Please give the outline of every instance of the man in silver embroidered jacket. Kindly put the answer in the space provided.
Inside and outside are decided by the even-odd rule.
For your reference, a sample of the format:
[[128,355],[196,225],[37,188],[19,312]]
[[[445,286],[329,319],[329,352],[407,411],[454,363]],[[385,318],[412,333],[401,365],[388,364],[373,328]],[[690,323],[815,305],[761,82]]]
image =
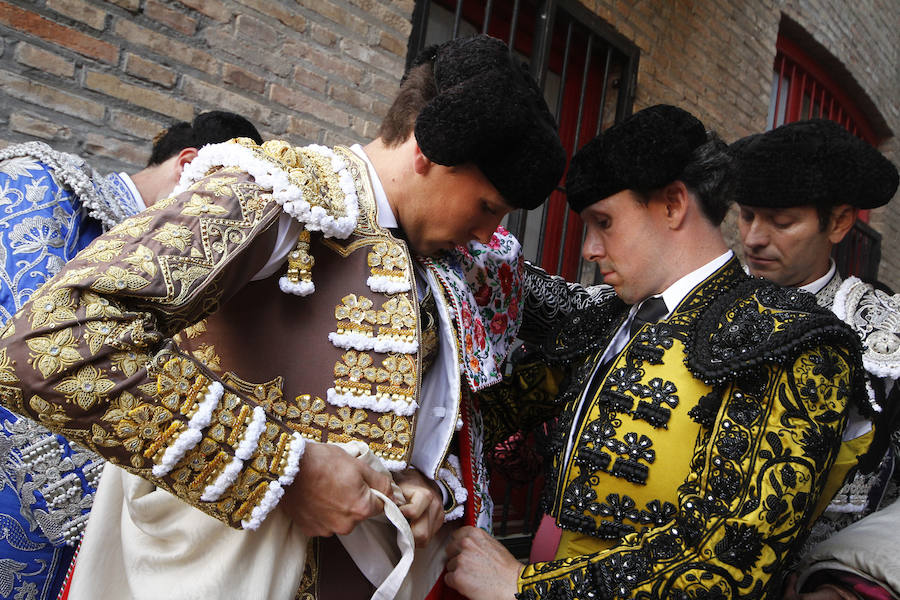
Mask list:
[[[478,35],[427,49],[407,74],[378,139],[364,147],[296,147],[275,140],[259,146],[248,141],[210,146],[199,153],[173,195],[101,236],[32,299],[4,330],[0,364],[5,403],[69,434],[141,478],[235,528],[256,529],[276,506],[312,537],[346,533],[381,509],[370,488],[389,495],[391,480],[327,442],[363,441],[392,473],[408,501],[401,507],[419,543],[432,538],[449,518],[485,525],[491,516],[484,472],[480,465],[480,421],[469,395],[500,379],[499,366],[517,327],[521,259],[517,242],[498,225],[507,211],[538,206],[559,181],[566,160],[553,121],[536,84],[500,41]],[[339,545],[320,537],[316,566],[322,595],[362,598],[368,584],[344,564]],[[223,592],[194,578],[172,594],[193,597]],[[31,349],[36,340],[49,340],[64,350],[58,354]],[[79,581],[80,564],[74,572],[73,591],[90,585]],[[83,546],[92,544],[93,518]]]
[[813,546],[895,498],[885,496],[898,452],[886,433],[896,429],[900,403],[897,381],[900,371],[900,296],[881,291],[853,276],[843,281],[831,256],[833,247],[849,233],[860,209],[874,209],[890,202],[898,187],[898,169],[879,152],[835,122],[818,119],[787,124],[766,133],[749,136],[732,144],[731,150],[737,162],[736,199],[740,207],[739,228],[750,273],[813,293],[820,305],[830,309],[857,332],[864,345],[863,362],[869,378],[870,401],[876,413],[875,423],[856,414],[844,434],[851,452],[840,459],[854,465],[859,451],[853,452],[853,444],[869,443],[874,433],[879,433],[881,465],[871,474],[858,473],[841,489],[812,529],[806,553],[820,554]]
[[[567,179],[568,201],[587,224],[583,256],[595,262],[618,296],[591,303],[583,291],[552,304],[553,310],[587,303],[556,324],[538,344],[544,360],[568,373],[544,496],[544,508],[563,531],[553,560],[521,566],[496,542],[472,527],[458,531],[450,544],[447,581],[469,598],[633,598],[762,598],[779,587],[780,571],[801,544],[810,523],[846,475],[834,466],[850,404],[861,404],[865,396],[858,337],[808,295],[747,276],[718,231],[730,201],[731,162],[726,145],[686,111],[661,104],[639,112],[604,132],[575,155]],[[546,397],[548,380],[532,377]],[[555,286],[566,297],[569,286]]]
[[[191,123],[177,123],[161,133],[154,142],[147,167],[136,174],[117,173],[101,176],[79,157],[54,150],[40,141],[17,144],[0,151],[0,202],[5,208],[0,236],[0,254],[4,267],[0,272],[0,323],[5,324],[41,285],[101,233],[168,194],[178,182],[183,167],[195,157],[200,146],[246,135],[262,141],[254,126],[241,116],[217,111],[201,114]],[[9,584],[0,586],[0,597],[55,598],[86,522],[103,462],[95,453],[68,442],[37,423],[0,407],[2,488],[0,492],[0,516],[8,533],[0,541],[0,555],[9,560],[0,565],[0,579]]]

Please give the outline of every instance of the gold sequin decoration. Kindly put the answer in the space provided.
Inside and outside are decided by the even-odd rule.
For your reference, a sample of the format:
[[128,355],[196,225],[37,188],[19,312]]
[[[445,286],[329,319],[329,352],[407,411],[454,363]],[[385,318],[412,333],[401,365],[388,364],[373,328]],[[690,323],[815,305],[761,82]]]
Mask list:
[[367,262],[373,275],[385,277],[405,282],[408,278],[409,263],[404,249],[398,244],[384,241],[375,244],[367,255]]
[[291,282],[296,284],[301,283],[311,283],[312,279],[312,268],[315,263],[315,259],[310,253],[310,232],[304,229],[299,235],[297,243],[294,249],[288,254],[288,268],[286,274],[287,279]]
[[377,320],[380,325],[378,335],[395,339],[406,342],[412,342],[416,340],[416,322],[413,305],[406,296],[396,296],[385,302],[377,315]]
[[371,337],[373,333],[373,327],[367,323],[376,323],[377,314],[372,308],[374,304],[371,300],[363,296],[357,296],[353,293],[342,298],[342,304],[335,306],[335,317],[338,321],[337,334],[352,333],[362,334]]

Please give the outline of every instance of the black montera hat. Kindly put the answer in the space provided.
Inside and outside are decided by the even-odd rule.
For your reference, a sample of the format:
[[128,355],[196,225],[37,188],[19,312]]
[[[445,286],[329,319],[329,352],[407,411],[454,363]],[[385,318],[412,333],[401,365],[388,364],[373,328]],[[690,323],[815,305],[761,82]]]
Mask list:
[[732,144],[729,149],[736,161],[737,171],[736,198],[738,203],[758,207],[781,208],[808,205],[828,207],[847,203],[864,210],[884,205],[892,198],[898,186],[898,169],[877,150],[864,141],[849,133],[844,127],[830,120],[817,119],[790,123],[765,133],[748,136]]
[[483,35],[456,39],[424,50],[413,63],[412,67],[432,62],[437,95],[424,106],[417,118],[414,131],[419,148],[433,162],[447,166],[473,162],[502,195],[507,203],[518,208],[533,209],[542,203],[558,183],[564,171],[566,157],[557,133],[557,126],[537,86],[524,65],[514,58],[502,41]]
[[591,204],[627,189],[644,192],[662,187],[678,179],[689,162],[694,151],[708,140],[704,124],[685,110],[669,105],[655,105],[640,111],[607,129],[579,150],[572,160],[566,182],[567,200],[573,211],[580,212]]

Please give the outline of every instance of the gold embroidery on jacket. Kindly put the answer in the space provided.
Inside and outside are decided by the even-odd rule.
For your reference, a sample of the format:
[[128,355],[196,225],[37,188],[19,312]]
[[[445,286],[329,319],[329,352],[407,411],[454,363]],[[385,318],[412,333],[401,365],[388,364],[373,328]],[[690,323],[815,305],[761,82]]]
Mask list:
[[111,240],[97,239],[79,253],[77,258],[96,262],[109,262],[118,256],[125,244],[125,240]]
[[54,291],[37,299],[32,299],[31,305],[31,322],[34,329],[53,324],[58,324],[76,319],[75,310],[75,304],[72,298],[70,290],[63,288]]
[[413,305],[406,296],[396,296],[382,304],[382,310],[377,313],[377,321],[381,326],[378,333],[379,337],[388,337],[408,342],[416,341],[416,320]]
[[342,304],[335,306],[335,317],[338,321],[337,334],[349,332],[361,334],[371,337],[373,333],[373,327],[364,323],[376,323],[376,312],[372,310],[373,302],[364,296],[358,296],[352,294],[342,297]]
[[175,248],[182,252],[191,244],[193,236],[193,232],[188,228],[183,225],[179,225],[171,223],[165,223],[157,234],[151,238],[166,246]]
[[364,435],[368,435],[368,426],[366,423],[367,415],[366,411],[359,409],[352,409],[347,406],[338,407],[337,414],[329,417],[328,424],[329,428],[342,431],[346,436],[351,436],[356,432]]
[[108,231],[110,234],[119,235],[126,235],[133,238],[137,238],[147,232],[154,217],[150,216],[137,215],[126,219]]
[[110,360],[112,364],[110,371],[120,371],[130,377],[149,362],[149,356],[146,354],[133,351],[134,349],[115,353],[110,356]]
[[0,349],[0,385],[14,385],[20,383],[20,380],[16,374],[12,361],[8,357],[6,348]]
[[96,354],[100,349],[115,332],[116,328],[116,322],[112,321],[92,321],[87,323],[82,337],[87,341],[90,354]]
[[[216,204],[210,203],[209,197],[194,194],[181,211],[181,214],[199,217],[227,215],[229,211],[225,208]],[[207,184],[207,190],[212,191],[219,197],[226,195],[223,190],[229,190],[227,195],[231,195],[229,184],[233,183],[237,180],[232,177],[230,182],[222,179],[215,179]]]
[[197,337],[203,333],[207,332],[207,322],[205,318],[191,326],[187,327],[182,332],[190,339]]
[[124,258],[124,261],[145,272],[151,277],[155,277],[158,269],[155,260],[155,254],[148,248],[141,244],[137,248],[132,254]]
[[202,343],[196,349],[192,350],[191,355],[210,369],[214,371],[221,371],[221,359],[212,344]]
[[384,369],[378,369],[376,376],[379,383],[385,382],[389,385],[376,385],[376,396],[390,395],[395,400],[403,399],[410,403],[414,400],[416,392],[416,381],[415,362],[411,356],[400,354],[390,354],[383,362]]
[[336,362],[334,368],[335,381],[335,389],[340,392],[359,395],[371,393],[371,383],[376,383],[376,369],[373,365],[371,354],[349,350],[341,356],[342,361]]
[[369,439],[369,445],[375,455],[390,460],[398,460],[402,459],[411,441],[410,430],[410,423],[407,418],[389,413],[380,415],[375,423],[367,423],[368,413],[361,409],[353,409],[345,406],[338,409],[337,416],[332,415],[328,421],[329,428],[340,431],[336,433],[328,433],[328,442],[344,443],[357,439],[361,436]]
[[150,285],[150,281],[136,274],[130,272],[121,267],[115,266],[110,266],[106,272],[97,277],[91,285],[91,289],[100,293],[120,293],[126,290],[140,290]]
[[31,351],[29,361],[33,368],[37,369],[45,379],[54,373],[59,373],[79,362],[82,358],[78,350],[78,341],[73,338],[70,329],[62,329],[45,336],[32,338],[26,341],[28,346]]
[[91,410],[95,404],[102,402],[106,397],[107,393],[114,387],[114,382],[103,377],[104,373],[102,369],[98,369],[90,364],[86,364],[79,369],[75,375],[65,378],[53,388],[65,396],[67,401],[76,405],[85,411]]
[[[61,406],[52,404],[37,395],[33,395],[29,401],[29,405],[31,409],[38,413],[40,422],[49,427],[59,427],[71,421],[71,418],[67,416]],[[13,393],[18,406],[21,402],[21,391],[17,387]]]
[[253,149],[261,149],[263,158],[274,162],[278,167],[286,170],[292,183],[300,188],[304,199],[313,207],[322,207],[328,214],[338,218],[346,216],[346,210],[340,180],[332,165],[331,158],[303,148],[293,147],[285,141],[271,140],[258,147],[249,140],[237,142]]
[[378,241],[370,250],[367,257],[367,262],[373,275],[385,277],[399,281],[407,281],[409,277],[409,263],[404,250],[398,243],[390,241]]
[[[43,301],[44,295],[53,293],[60,290],[70,291],[67,288],[71,285],[80,283],[89,277],[88,276],[97,271],[97,267],[90,266],[69,270],[67,269],[57,275],[43,286],[39,288],[38,292],[32,296],[32,303],[36,305],[36,299],[39,298]],[[37,324],[32,327],[38,328]]]
[[254,400],[267,411],[273,413],[286,420],[293,420],[301,417],[301,410],[294,404],[286,402],[283,395],[284,380],[281,375],[269,381],[261,383],[253,383],[242,379],[232,372],[226,372],[222,378],[223,383],[230,386]]
[[133,467],[140,468],[144,466],[144,451],[148,449],[148,456],[154,456],[158,450],[172,435],[168,430],[173,417],[172,413],[161,406],[142,403],[129,392],[124,392],[118,397],[118,402],[103,415],[102,420],[110,422],[115,432],[121,440],[121,445],[132,454],[131,463]]
[[90,292],[84,292],[81,297],[81,301],[85,308],[86,317],[93,319],[99,317],[114,318],[123,316],[122,310],[115,304],[111,302],[106,298]]
[[294,250],[288,255],[288,267],[286,275],[289,281],[293,283],[310,283],[312,280],[311,272],[316,260],[310,253],[310,232],[305,229],[299,234],[297,243]]
[[320,440],[322,435],[322,431],[327,425],[328,421],[327,404],[323,399],[305,394],[296,398],[297,407],[300,413],[299,422],[289,422],[288,426],[305,436],[311,439]]
[[416,395],[415,360],[409,355],[391,353],[383,360],[380,368],[374,366],[372,356],[367,353],[350,350],[342,355],[342,360],[335,363],[334,372],[336,378],[334,387],[338,392],[359,395],[370,394],[373,384],[388,384],[386,385],[376,385],[376,397],[390,396],[394,400],[405,400],[410,403]]

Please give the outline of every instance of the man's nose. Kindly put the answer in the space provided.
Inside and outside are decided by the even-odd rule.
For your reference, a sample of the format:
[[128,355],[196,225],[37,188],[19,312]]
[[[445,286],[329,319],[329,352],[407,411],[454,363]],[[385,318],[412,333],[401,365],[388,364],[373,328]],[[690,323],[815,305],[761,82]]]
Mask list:
[[745,246],[758,248],[768,245],[769,241],[769,237],[768,228],[761,224],[755,219],[746,229],[746,234],[744,235],[743,242]]
[[585,260],[594,262],[598,262],[606,255],[604,246],[597,236],[589,231],[586,235],[582,250],[582,255]]

